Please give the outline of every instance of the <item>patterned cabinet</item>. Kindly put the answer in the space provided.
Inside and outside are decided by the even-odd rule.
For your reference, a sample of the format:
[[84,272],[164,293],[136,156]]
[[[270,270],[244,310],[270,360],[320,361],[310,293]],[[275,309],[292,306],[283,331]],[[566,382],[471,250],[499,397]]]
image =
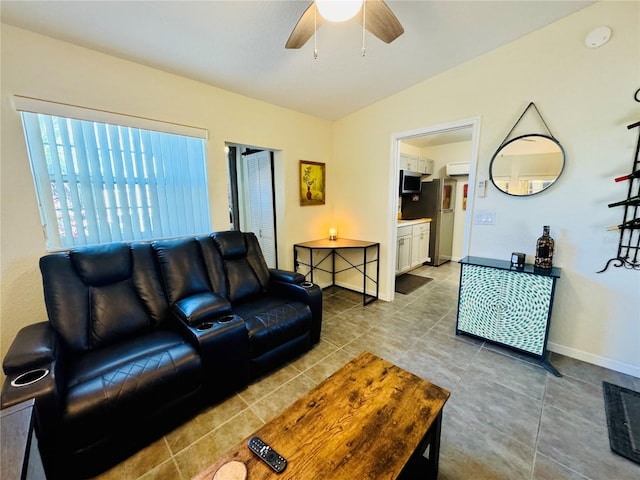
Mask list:
[[546,346],[556,281],[560,274],[560,269],[542,270],[536,269],[531,265],[527,265],[522,269],[511,269],[510,262],[479,257],[466,257],[459,261],[462,263],[456,332],[473,335],[538,357],[543,366],[555,374],[560,375],[546,360]]

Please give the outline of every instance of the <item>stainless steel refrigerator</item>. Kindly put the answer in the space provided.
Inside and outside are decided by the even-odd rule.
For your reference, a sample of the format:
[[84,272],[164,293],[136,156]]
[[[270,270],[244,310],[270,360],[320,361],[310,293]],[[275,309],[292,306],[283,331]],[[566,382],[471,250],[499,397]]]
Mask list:
[[408,194],[402,196],[402,219],[414,219],[426,217],[431,218],[429,255],[431,259],[429,265],[438,266],[451,260],[453,240],[455,196],[456,181],[449,179],[435,179],[421,183],[421,194]]

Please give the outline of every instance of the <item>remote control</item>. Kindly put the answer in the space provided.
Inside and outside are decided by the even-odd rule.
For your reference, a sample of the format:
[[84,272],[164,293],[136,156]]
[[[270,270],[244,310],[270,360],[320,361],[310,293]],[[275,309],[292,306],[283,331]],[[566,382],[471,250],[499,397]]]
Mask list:
[[248,442],[248,448],[253,452],[276,472],[280,473],[285,470],[287,464],[287,460],[275,451],[271,447],[258,437],[254,436]]

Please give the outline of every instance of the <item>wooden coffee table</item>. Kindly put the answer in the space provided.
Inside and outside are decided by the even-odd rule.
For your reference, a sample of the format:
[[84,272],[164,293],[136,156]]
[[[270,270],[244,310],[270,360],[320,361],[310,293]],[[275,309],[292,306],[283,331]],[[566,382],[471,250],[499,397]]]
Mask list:
[[340,480],[437,478],[442,409],[449,396],[449,392],[394,365],[366,351],[347,364],[254,433],[288,460],[287,468],[278,475],[248,450],[246,438],[208,468],[196,476],[194,480],[211,480],[216,471],[225,463],[236,460],[245,464],[248,471],[247,480],[278,479],[312,480],[323,479]]

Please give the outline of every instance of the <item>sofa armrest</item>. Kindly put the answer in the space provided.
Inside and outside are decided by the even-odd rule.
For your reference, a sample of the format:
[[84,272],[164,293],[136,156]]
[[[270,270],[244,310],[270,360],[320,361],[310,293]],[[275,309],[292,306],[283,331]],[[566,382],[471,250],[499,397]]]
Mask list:
[[[322,315],[322,290],[318,285],[305,281],[304,275],[293,272],[288,272],[290,278],[294,281],[289,281],[285,271],[270,269],[271,274],[268,294],[302,302],[309,306],[312,314],[312,324],[310,334],[310,339],[312,344],[319,342],[321,333]],[[302,280],[298,284],[299,276]]]
[[18,374],[30,370],[45,366],[49,364],[55,360],[56,346],[57,343],[55,334],[51,328],[49,322],[41,322],[35,324],[29,325],[21,329],[12,343],[3,361],[3,370],[6,375]]
[[37,411],[38,434],[44,441],[52,436],[58,424],[61,401],[60,396],[62,380],[58,373],[62,371],[60,367],[62,361],[57,336],[48,322],[41,322],[24,327],[19,332],[11,345],[3,362],[3,367],[6,377],[0,396],[0,408],[4,409],[30,399],[34,397]]
[[226,299],[212,292],[203,292],[178,301],[174,304],[173,309],[177,316],[183,321],[192,326],[196,326],[204,322],[209,322],[223,316],[231,314],[232,310],[231,305]]
[[304,275],[296,272],[286,270],[276,269],[269,269],[270,277],[270,281],[276,281],[288,283],[299,284],[304,283],[305,279]]

